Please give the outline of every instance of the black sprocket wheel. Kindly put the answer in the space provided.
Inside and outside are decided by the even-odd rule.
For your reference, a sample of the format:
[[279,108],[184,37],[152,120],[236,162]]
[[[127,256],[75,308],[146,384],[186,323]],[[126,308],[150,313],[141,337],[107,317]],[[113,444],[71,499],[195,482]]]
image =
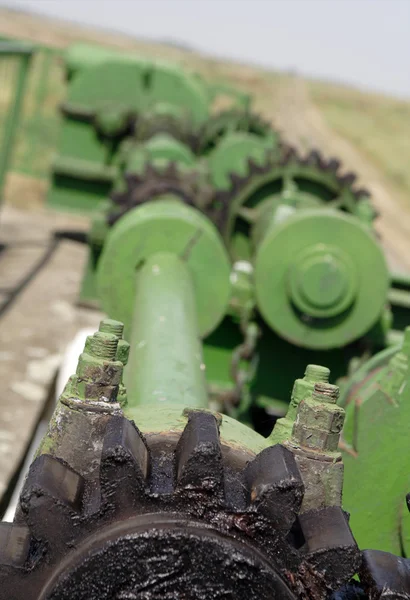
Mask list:
[[[335,158],[326,159],[318,150],[313,150],[305,156],[300,155],[293,147],[281,143],[276,150],[267,150],[265,159],[260,165],[249,159],[245,176],[241,176],[235,173],[230,174],[231,186],[226,190],[217,190],[214,199],[214,204],[220,206],[219,227],[227,236],[236,218],[242,218],[241,212],[248,213],[249,208],[253,209],[265,197],[275,195],[299,194],[314,199],[328,207],[336,208],[351,213],[356,213],[358,203],[364,201],[368,204],[370,195],[368,191],[355,185],[356,175],[350,172],[343,173],[340,162]],[[376,211],[370,207],[373,218],[377,216]],[[245,220],[249,218],[246,213]]]
[[49,455],[40,455],[32,465],[21,498],[19,511],[14,524],[1,524],[0,529],[0,598],[10,600],[140,600],[170,599],[203,600],[229,598],[233,600],[316,599],[325,598],[349,580],[359,567],[360,557],[345,515],[338,506],[299,514],[305,488],[292,453],[280,444],[266,449],[256,456],[220,442],[218,418],[207,412],[189,412],[188,422],[181,434],[154,434],[147,441],[133,423],[121,416],[104,415],[105,431],[100,451],[98,476],[89,479],[78,474],[76,467]]
[[125,174],[126,191],[122,192],[115,192],[111,195],[112,205],[107,216],[108,223],[112,225],[126,213],[136,207],[165,194],[171,194],[179,198],[185,203],[206,212],[212,201],[213,192],[208,183],[204,180],[204,176],[196,171],[182,171],[175,162],[170,162],[166,168],[160,169],[149,163],[142,174]]

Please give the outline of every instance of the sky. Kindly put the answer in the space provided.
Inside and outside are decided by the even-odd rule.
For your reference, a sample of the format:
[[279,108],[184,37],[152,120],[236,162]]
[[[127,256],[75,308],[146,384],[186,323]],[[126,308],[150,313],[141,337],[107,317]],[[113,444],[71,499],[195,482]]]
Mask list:
[[178,42],[209,54],[275,69],[295,71],[303,75],[343,82],[366,89],[383,92],[400,97],[410,98],[410,0],[0,0],[0,5],[39,12],[64,19],[126,33],[135,37]]

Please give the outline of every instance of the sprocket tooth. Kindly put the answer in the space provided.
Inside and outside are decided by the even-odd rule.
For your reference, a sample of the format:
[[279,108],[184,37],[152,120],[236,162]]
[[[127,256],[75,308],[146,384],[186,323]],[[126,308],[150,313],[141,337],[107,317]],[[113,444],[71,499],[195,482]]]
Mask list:
[[215,416],[207,412],[193,411],[188,414],[188,422],[175,449],[175,458],[177,486],[181,488],[218,492],[223,488],[223,469],[219,433],[219,425]]
[[144,182],[144,177],[139,175],[136,173],[126,173],[125,172],[124,177],[128,193],[134,187],[139,185]]
[[327,166],[327,170],[337,173],[341,165],[341,161],[335,158],[332,158],[328,161]]
[[244,473],[245,481],[248,491],[251,505],[272,522],[275,528],[285,533],[289,531],[296,518],[302,502],[304,490],[304,485],[297,464],[293,455],[289,450],[279,444],[261,451],[252,462],[248,463]]
[[82,501],[85,485],[84,479],[77,473],[62,461],[50,455],[44,454],[38,457],[31,466],[27,480],[23,490],[23,498],[35,492],[38,495],[46,495],[63,504],[75,511],[81,511]]
[[365,198],[363,197],[370,198],[371,196],[371,195],[370,191],[366,188],[360,188],[355,191],[355,195],[358,197],[360,197]]
[[83,509],[83,500],[85,496],[85,481],[81,476],[62,461],[49,455],[40,455],[31,466],[20,499],[20,505],[21,511],[35,539],[46,543],[58,553],[64,554],[72,543],[72,539],[76,534],[75,527],[78,523]]
[[282,154],[279,164],[282,166],[286,165],[291,162],[299,159],[299,156],[297,150],[293,146],[285,145],[282,148],[281,154]]
[[18,568],[24,567],[28,557],[29,553],[31,537],[28,527],[22,525],[2,522],[0,525],[0,564]]
[[312,149],[309,153],[306,159],[306,163],[313,166],[317,166],[320,167],[322,162],[321,156],[320,152],[316,149]]
[[169,177],[175,180],[178,176],[178,170],[177,166],[175,162],[172,161],[168,163],[166,168],[163,174],[161,175],[164,177]]
[[122,192],[112,192],[110,198],[112,202],[116,205],[120,205],[124,204],[125,200],[124,195]]
[[356,180],[357,179],[357,175],[351,172],[350,172],[339,178],[341,184],[344,186],[348,187],[352,187]]
[[361,555],[350,529],[346,515],[339,506],[331,506],[323,509],[307,511],[299,516],[299,524],[305,543],[304,549],[307,553],[305,562],[309,570],[313,572],[326,581],[327,586],[337,589],[356,573],[361,561]]
[[[236,173],[230,173],[229,176],[230,181],[231,185],[231,192],[236,192],[236,191],[241,185],[243,181],[242,177]],[[249,172],[249,162],[247,165],[247,172]]]
[[251,157],[248,159],[247,166],[247,172],[249,177],[249,174],[258,173],[261,171],[261,166],[257,163],[253,157]]
[[401,599],[406,600],[410,599],[410,560],[395,556],[389,553],[377,550],[367,550],[363,552],[363,561],[359,573],[361,582],[364,586],[370,600],[378,600],[384,598],[391,600]]
[[102,449],[100,475],[101,489],[104,502],[118,509],[136,505],[140,496],[145,491],[150,470],[150,453],[142,435],[134,423],[120,416],[112,416],[107,426]]

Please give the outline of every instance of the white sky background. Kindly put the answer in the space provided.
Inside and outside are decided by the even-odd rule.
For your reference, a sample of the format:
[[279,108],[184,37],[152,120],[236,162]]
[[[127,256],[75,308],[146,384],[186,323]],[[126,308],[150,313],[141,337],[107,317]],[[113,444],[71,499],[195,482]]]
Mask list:
[[0,5],[30,10],[81,23],[123,32],[137,37],[178,42],[210,54],[282,70],[292,69],[302,74],[349,83],[364,88],[410,98],[410,0],[0,0]]

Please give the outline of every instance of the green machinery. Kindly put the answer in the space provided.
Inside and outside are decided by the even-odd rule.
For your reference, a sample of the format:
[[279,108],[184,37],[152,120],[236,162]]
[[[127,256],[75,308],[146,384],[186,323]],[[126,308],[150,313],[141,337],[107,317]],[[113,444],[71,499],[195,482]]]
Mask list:
[[394,593],[409,592],[406,561],[387,552],[359,551],[342,506],[343,465],[338,447],[345,411],[337,404],[339,388],[329,383],[329,369],[308,364],[304,376],[294,383],[287,425],[280,422],[267,439],[237,420],[212,409],[201,339],[216,330],[229,307],[231,263],[222,237],[208,217],[169,193],[127,212],[110,230],[98,265],[97,286],[102,305],[111,317],[102,321],[98,332],[88,337],[76,371],[64,389],[24,485],[14,524],[0,524],[0,583],[8,600],[90,600],[169,597],[201,600],[226,597],[238,600],[330,598],[335,591],[343,598],[381,598],[387,582]]
[[[230,298],[213,326],[201,328],[203,365],[212,407],[269,435],[276,418],[286,416],[292,384],[308,364],[322,364],[330,368],[332,380],[343,388],[382,351],[392,357],[397,351],[404,327],[408,324],[409,280],[390,273],[372,226],[375,215],[367,191],[356,187],[354,174],[342,173],[341,164],[314,151],[303,157],[282,142],[277,133],[246,106],[210,115],[209,93],[203,115],[190,95],[184,111],[165,84],[156,100],[145,106],[142,91],[132,111],[113,99],[82,124],[82,131],[107,150],[111,139],[109,164],[113,167],[110,198],[100,202],[89,233],[90,252],[81,294],[81,303],[101,307],[109,315],[125,323],[126,336],[131,336],[134,286],[127,261],[132,259],[136,270],[144,264],[144,247],[155,242],[159,230],[171,243],[180,243],[179,227],[173,216],[177,204],[193,207],[216,227],[229,259],[229,292],[215,270],[211,300],[204,289],[200,301],[209,312],[217,309],[219,295]],[[130,82],[103,52],[89,53],[74,47],[66,59],[70,99],[77,85],[83,95],[92,77],[103,81],[99,68]],[[353,493],[357,467],[367,469],[367,462],[357,461],[350,433],[341,440],[350,466],[345,495],[354,519],[359,496]],[[386,521],[378,540],[357,534],[360,544],[398,552],[401,528]],[[165,212],[151,233],[151,211],[159,203]],[[202,232],[179,251],[180,255],[202,245]],[[201,259],[203,269],[214,271],[213,261],[205,251]],[[372,513],[357,512],[364,529],[372,522]],[[404,500],[401,492],[395,500],[386,487],[387,507]],[[105,268],[106,276],[103,293],[98,273]],[[349,406],[347,430],[355,422]],[[51,189],[51,200],[59,194],[55,184]],[[174,205],[163,203],[164,195],[173,199]],[[67,129],[67,140],[74,140],[74,133]],[[123,59],[123,69],[135,63]],[[95,99],[101,98],[92,86]],[[177,69],[178,77],[187,76]],[[401,419],[397,410],[394,419]]]
[[406,457],[410,329],[400,332],[408,322],[409,281],[391,274],[373,228],[374,213],[367,191],[357,188],[353,174],[341,174],[340,164],[314,151],[303,157],[284,144],[273,129],[250,111],[248,99],[235,94],[235,108],[211,115],[211,104],[217,90],[173,67],[76,47],[66,56],[68,91],[59,156],[54,166],[49,205],[86,210],[96,207],[89,235],[89,257],[81,292],[81,303],[99,307],[109,316],[87,340],[75,374],[68,381],[27,478],[14,524],[0,526],[0,580],[9,600],[87,600],[147,598],[323,599],[410,598],[409,519],[406,506],[410,469]]
[[[188,135],[201,129],[209,116],[212,104],[219,94],[231,97],[233,104],[244,109],[249,101],[248,96],[227,87],[208,84],[196,74],[190,73],[174,65],[158,61],[152,62],[132,55],[109,52],[102,48],[84,45],[77,45],[68,49],[65,58],[66,74],[68,82],[67,98],[61,108],[63,119],[60,143],[52,172],[52,184],[49,197],[50,206],[83,211],[93,210],[108,194],[118,173],[117,157],[119,140],[137,129],[139,137],[159,121],[172,129],[177,124],[186,122]],[[195,143],[194,133],[190,142]]]
[[[210,119],[207,130],[223,131],[200,160],[184,160],[190,150],[174,137],[159,132],[142,143],[130,137],[122,142],[119,161],[121,166],[110,200],[101,205],[94,217],[89,236],[90,254],[81,294],[81,302],[97,307],[99,298],[95,283],[99,261],[112,227],[137,206],[149,204],[165,193],[173,194],[186,204],[196,207],[217,226],[231,260],[231,296],[228,310],[217,329],[204,339],[204,352],[209,380],[216,402],[236,417],[241,390],[234,390],[248,370],[247,380],[239,387],[248,389],[253,409],[266,409],[276,416],[283,414],[295,375],[309,362],[329,365],[335,380],[341,380],[355,364],[366,359],[376,351],[397,342],[400,338],[394,320],[396,312],[387,303],[391,285],[391,276],[372,228],[373,212],[367,195],[354,187],[350,178],[339,176],[338,165],[315,154],[302,158],[278,142],[277,135],[261,124],[258,133],[251,127],[259,121],[245,112],[243,129],[238,113],[224,113]],[[280,360],[271,362],[271,355],[281,356]],[[406,324],[405,312],[400,319]],[[238,129],[230,130],[226,123]]]
[[[376,349],[384,348],[380,356],[393,359],[393,377],[401,377],[398,336],[391,328],[391,314],[386,305],[390,282],[389,273],[381,250],[367,220],[359,215],[322,206],[298,207],[294,199],[289,204],[268,195],[249,221],[251,258],[235,261],[213,257],[205,247],[205,235],[194,224],[191,238],[184,232],[175,216],[189,207],[177,195],[166,200],[159,195],[126,211],[110,226],[101,227],[101,214],[97,217],[91,238],[99,242],[90,253],[96,269],[93,280],[103,311],[124,322],[126,339],[132,339],[135,281],[130,275],[132,261],[135,270],[145,269],[145,250],[173,249],[178,256],[197,260],[203,271],[210,271],[210,282],[197,299],[203,319],[212,317],[213,326],[199,326],[203,343],[203,357],[171,333],[164,343],[164,349],[174,348],[176,362],[184,348],[195,354],[206,376],[211,407],[251,426],[264,435],[269,434],[275,418],[289,412],[284,420],[280,419],[271,435],[271,441],[283,442],[290,437],[297,408],[287,408],[293,378],[304,371],[303,362],[332,365],[332,379],[342,386],[342,399],[347,408],[347,423],[340,445],[347,468],[344,494],[346,507],[352,515],[355,534],[361,546],[400,553],[403,521],[409,519],[402,508],[410,470],[407,461],[397,461],[390,474],[397,486],[390,486],[389,478],[379,481],[380,497],[373,496],[373,478],[364,478],[371,458],[367,453],[374,444],[381,442],[379,453],[383,455],[388,441],[406,422],[399,405],[384,398],[385,410],[381,410],[377,428],[369,418],[369,431],[356,428],[362,409],[355,386],[352,401],[347,400],[354,381],[369,383],[367,372],[381,363]],[[167,312],[170,301],[166,290],[157,288],[158,305],[149,296],[143,301],[153,312],[146,315],[142,309],[135,312],[141,319],[136,326],[146,340],[148,328],[156,339],[161,339],[161,324],[154,328],[155,314],[175,322],[176,316]],[[158,395],[167,398],[167,389],[156,386],[157,377],[146,369],[137,351],[133,369],[139,382],[148,379]],[[372,499],[384,507],[377,532],[374,526],[374,511],[366,509]],[[229,255],[231,237],[219,235]],[[190,308],[181,312],[187,324],[192,323]],[[387,467],[381,458],[375,462],[381,474]],[[391,427],[383,428],[382,423],[390,410]],[[158,364],[161,371],[168,362],[158,353]],[[154,290],[158,279],[151,274],[149,288]],[[359,475],[369,484],[358,487],[356,483]],[[403,433],[396,442],[405,446],[407,437]],[[175,377],[176,363],[170,362],[169,371]],[[226,271],[223,276],[215,268],[215,262]],[[357,444],[365,446],[365,452],[357,454]],[[171,295],[179,285],[169,282]],[[163,235],[168,241],[157,247],[158,241]],[[148,263],[161,274],[162,266]],[[222,312],[217,309],[223,303],[226,308]],[[185,278],[180,274],[179,278],[181,287]],[[375,407],[369,402],[370,415]],[[141,396],[149,397],[146,388]]]

